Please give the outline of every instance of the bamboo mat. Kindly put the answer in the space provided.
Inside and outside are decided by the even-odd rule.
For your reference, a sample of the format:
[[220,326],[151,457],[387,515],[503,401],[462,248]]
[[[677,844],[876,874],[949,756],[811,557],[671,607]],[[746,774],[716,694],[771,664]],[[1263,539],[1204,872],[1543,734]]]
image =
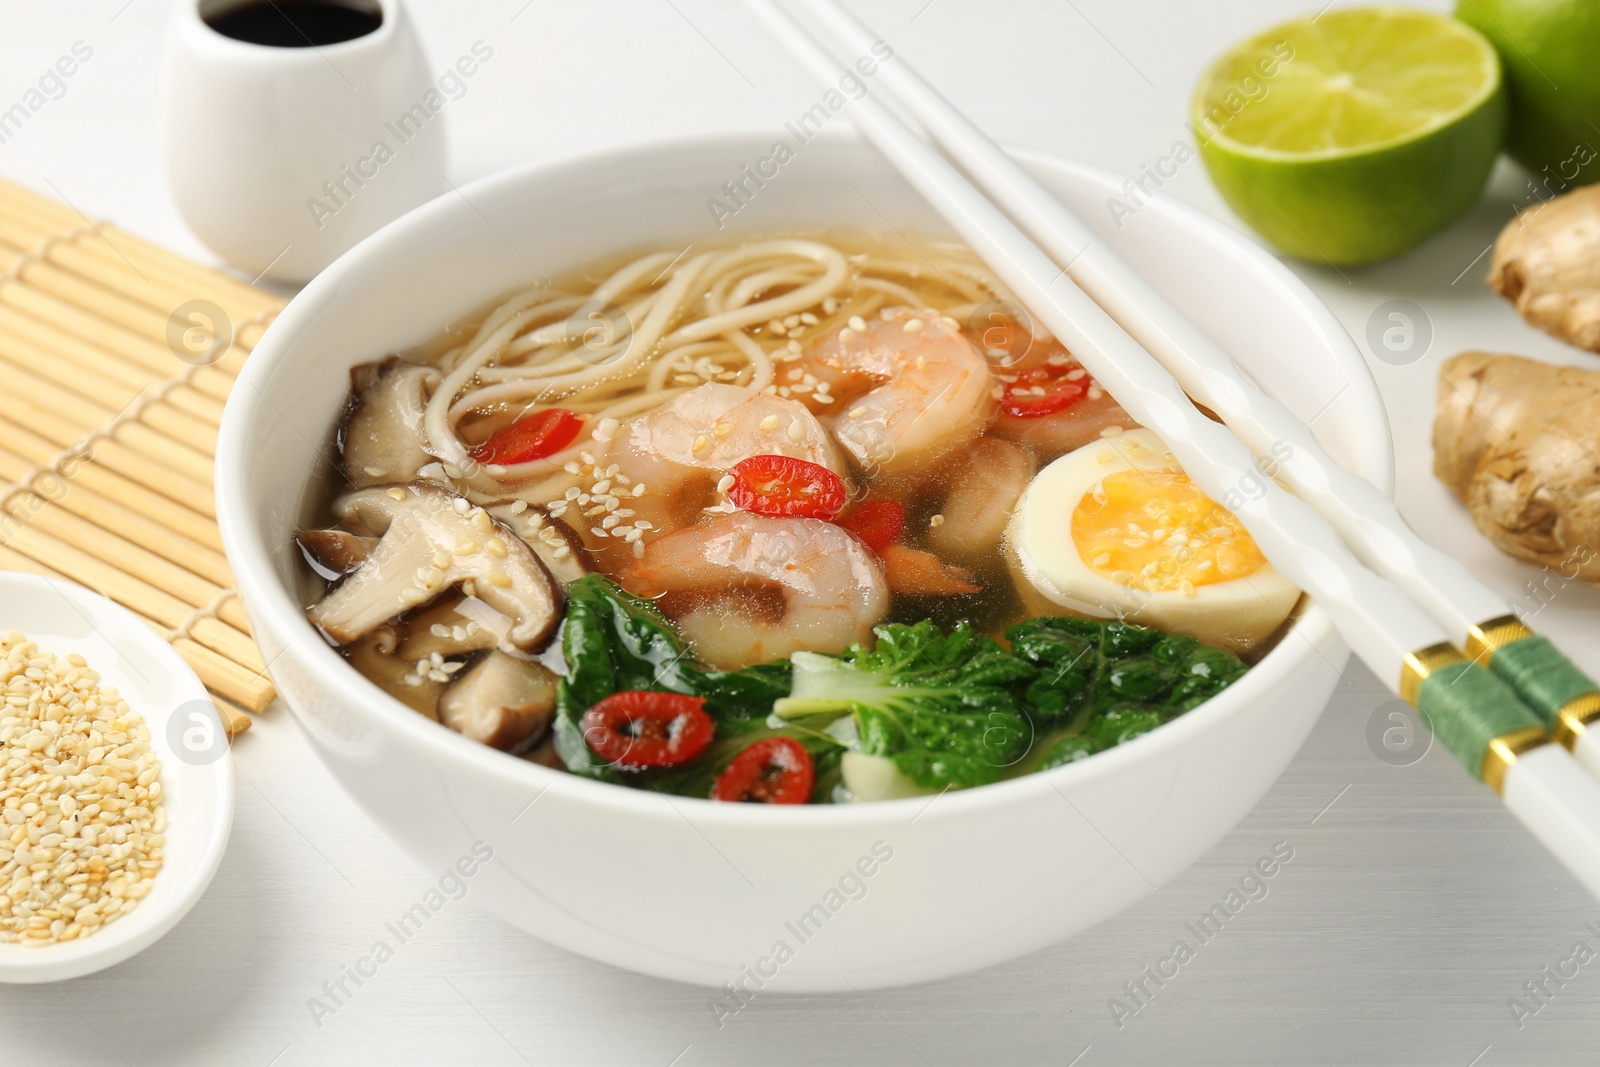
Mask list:
[[[0,180],[0,568],[75,580],[134,611],[171,642],[216,696],[230,735],[250,722],[228,703],[259,713],[275,694],[236,593],[215,520],[213,458],[224,401],[244,360],[282,304],[282,298],[175,255],[23,188]],[[232,340],[225,350],[212,339],[231,330]]]

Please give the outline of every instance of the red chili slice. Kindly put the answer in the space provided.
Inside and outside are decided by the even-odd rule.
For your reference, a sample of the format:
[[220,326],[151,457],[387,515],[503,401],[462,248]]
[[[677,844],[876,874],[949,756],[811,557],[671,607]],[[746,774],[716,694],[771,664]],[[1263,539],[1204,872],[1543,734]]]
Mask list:
[[880,554],[903,534],[905,527],[905,508],[896,500],[885,498],[875,498],[864,501],[837,521],[838,525],[853,534],[875,552]]
[[585,742],[604,760],[627,770],[678,767],[704,753],[715,737],[715,724],[704,709],[704,699],[675,693],[648,691],[624,691],[606,697],[585,711],[579,722]]
[[768,737],[747,747],[726,767],[713,788],[710,798],[720,801],[777,804],[804,804],[810,800],[815,780],[814,766],[810,755],[800,743],[788,737]]
[[525,414],[495,433],[473,451],[474,458],[485,464],[514,465],[548,457],[567,447],[578,437],[583,421],[573,412],[559,408],[548,408]]
[[1093,380],[1085,373],[1072,380],[1067,377],[1070,372],[1082,369],[1073,364],[1049,365],[1020,373],[1015,381],[1006,385],[1000,403],[1001,409],[1008,415],[1023,418],[1041,417],[1067,409],[1087,396]]
[[729,469],[734,482],[727,492],[733,503],[746,511],[767,516],[805,517],[833,520],[843,510],[847,497],[846,487],[842,479],[828,468],[799,459],[777,455],[758,455],[743,460]]

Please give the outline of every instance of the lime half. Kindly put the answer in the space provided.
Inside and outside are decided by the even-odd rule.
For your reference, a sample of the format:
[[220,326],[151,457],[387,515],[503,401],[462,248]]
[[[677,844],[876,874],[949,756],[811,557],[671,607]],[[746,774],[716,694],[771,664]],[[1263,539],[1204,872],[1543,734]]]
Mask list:
[[1497,52],[1480,33],[1449,17],[1411,9],[1382,7],[1334,10],[1281,25],[1233,47],[1204,73],[1193,98],[1191,124],[1210,175],[1234,211],[1278,250],[1305,259],[1343,265],[1366,263],[1406,252],[1465,212],[1480,194],[1500,147],[1507,119]]

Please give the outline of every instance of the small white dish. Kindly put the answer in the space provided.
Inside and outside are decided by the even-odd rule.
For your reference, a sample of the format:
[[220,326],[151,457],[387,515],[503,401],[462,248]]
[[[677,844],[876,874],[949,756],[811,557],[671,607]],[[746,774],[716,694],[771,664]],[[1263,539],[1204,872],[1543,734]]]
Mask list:
[[102,685],[114,686],[150,727],[152,747],[159,757],[162,800],[168,819],[163,864],[148,895],[128,913],[85,938],[35,947],[0,942],[0,983],[45,983],[80,977],[120,963],[153,944],[180,921],[208,887],[225,850],[233,819],[234,781],[227,741],[209,694],[185,660],[145,623],[122,607],[76,584],[18,573],[0,572],[0,634],[18,629],[61,658],[77,652],[101,675]]

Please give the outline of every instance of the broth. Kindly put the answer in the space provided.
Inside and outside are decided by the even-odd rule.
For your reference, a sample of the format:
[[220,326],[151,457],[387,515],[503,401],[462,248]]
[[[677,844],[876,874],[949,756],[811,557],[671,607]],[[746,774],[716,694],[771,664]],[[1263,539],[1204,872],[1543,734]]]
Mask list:
[[[818,797],[864,778],[860,729],[888,729],[865,712],[797,710],[805,671],[827,662],[857,670],[873,641],[931,642],[923,657],[990,657],[1010,679],[954,682],[999,704],[1006,717],[1005,762],[968,770],[966,785],[1046,764],[1080,735],[1142,708],[1144,728],[1182,711],[1183,678],[1160,676],[1163,697],[1114,699],[1111,665],[1160,673],[1175,656],[1230,675],[1238,660],[1186,638],[1053,621],[1008,653],[1008,630],[1041,617],[1142,613],[1253,657],[1270,646],[1299,593],[1277,589],[1273,616],[1255,603],[1232,609],[1226,594],[1270,577],[1228,514],[1189,490],[1180,470],[1140,474],[1172,458],[1052,339],[1037,331],[970,249],[950,243],[839,229],[613,256],[498,300],[402,354],[356,368],[349,407],[333,442],[339,457],[302,537],[311,617],[354,666],[412,707],[471,737],[545,763],[627,784],[712,796],[733,773],[734,740],[815,748]],[[1043,562],[1029,555],[1030,488],[1076,463],[1092,472],[1077,493],[1086,502],[1127,481],[1134,514],[1154,525],[1087,531],[1066,511]],[[717,718],[713,747],[691,758],[672,751],[689,713],[648,726],[652,712],[616,711],[641,764],[601,756],[617,728],[601,721],[613,690],[705,701]],[[1049,676],[1043,657],[1063,642],[1093,646],[1096,667],[1068,712],[1023,708],[1022,680]],[[560,637],[588,645],[616,685],[576,697],[588,667],[564,664]],[[1112,552],[1078,558],[1091,535],[1146,563],[1139,573],[1110,571]],[[897,789],[938,776],[899,754],[883,772]],[[1094,473],[1094,463],[1129,466],[1123,482]],[[1092,599],[1110,585],[1120,592],[1099,610]],[[1086,748],[1121,742],[1136,725]]]

